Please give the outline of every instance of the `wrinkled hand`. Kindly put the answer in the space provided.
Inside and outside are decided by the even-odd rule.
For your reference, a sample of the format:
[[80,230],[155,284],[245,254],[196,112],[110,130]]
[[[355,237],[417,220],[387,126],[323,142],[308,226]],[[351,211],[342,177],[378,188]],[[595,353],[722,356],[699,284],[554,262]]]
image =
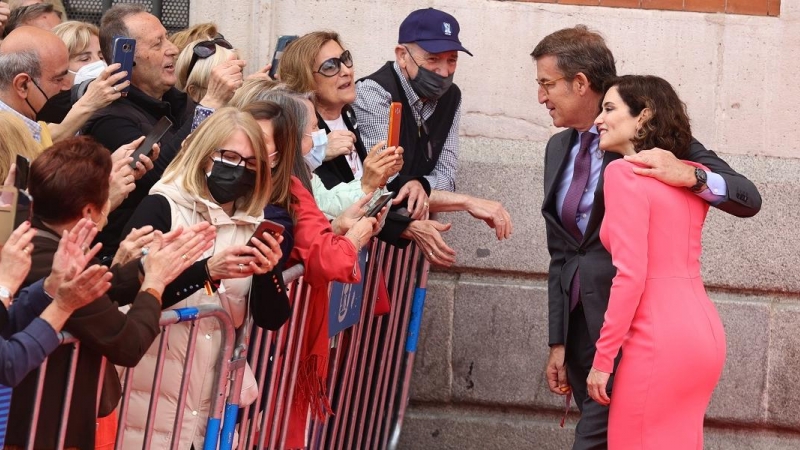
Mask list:
[[600,405],[607,406],[610,404],[610,399],[606,391],[607,384],[610,378],[610,374],[598,370],[592,367],[587,378],[587,385],[588,395]]
[[549,356],[546,368],[546,378],[548,382],[549,389],[554,393],[561,395],[565,395],[570,392],[571,388],[568,381],[565,363],[565,349],[564,345],[553,345],[550,349]]
[[62,284],[77,277],[102,247],[99,243],[90,248],[91,244],[98,232],[96,225],[89,219],[83,218],[69,231],[64,231],[53,259],[51,271],[45,283],[45,291],[52,293],[57,292]]
[[[158,144],[154,144],[149,155],[145,154],[140,155],[133,173],[135,180],[139,180],[150,170],[154,167],[153,161],[157,159],[160,153],[160,147]],[[112,162],[116,163],[118,161],[122,159],[127,159],[128,163],[132,162],[130,158],[133,152],[141,145],[146,136],[142,136],[127,144],[122,145],[112,153]]]
[[375,218],[365,216],[355,222],[345,234],[344,236],[349,239],[357,250],[360,250],[369,240],[373,236],[378,234],[380,230],[379,221]]
[[[61,310],[69,314],[103,296],[110,289],[112,276],[107,267],[98,264],[89,267],[78,274],[74,276],[62,281],[58,287],[54,290],[53,301]],[[46,288],[47,292],[51,292],[50,290]]]
[[428,197],[421,183],[416,180],[410,180],[402,186],[392,203],[394,205],[400,204],[403,200],[407,199],[407,208],[412,219],[419,220],[426,218],[428,213],[429,206],[428,201]]
[[113,73],[121,68],[121,64],[115,63],[105,68],[96,79],[89,84],[85,93],[77,102],[75,106],[84,107],[88,110],[93,112],[103,108],[121,97],[122,90],[130,85],[130,81],[126,80],[121,82],[128,73],[124,71]]
[[327,134],[328,139],[324,161],[328,161],[342,155],[348,155],[353,152],[355,152],[355,146],[356,138],[355,134],[348,130],[334,130]]
[[499,240],[507,239],[513,233],[513,227],[510,215],[500,203],[495,201],[474,197],[470,197],[467,207],[467,211],[474,217],[487,223],[490,227],[495,229],[497,238]]
[[119,264],[122,265],[126,264],[132,260],[142,256],[142,249],[149,245],[153,240],[155,236],[152,226],[148,225],[138,229],[133,228],[123,241],[121,242],[112,262],[112,266]]
[[412,239],[419,245],[424,256],[431,264],[448,267],[455,263],[455,257],[456,253],[444,240],[441,234],[450,230],[452,224],[443,224],[434,220],[418,220],[410,223],[405,232],[403,238],[407,234],[408,238]]
[[372,199],[374,193],[371,191],[354,203],[333,220],[331,224],[333,230],[336,235],[345,235],[355,223],[365,215],[367,211],[366,206]]
[[208,249],[213,245],[213,240],[208,238],[212,233],[199,232],[179,227],[168,233],[156,232],[150,245],[148,254],[143,261],[145,277],[140,290],[153,289],[160,294],[164,291],[165,287],[190,266]]
[[130,156],[119,160],[113,163],[112,170],[110,175],[109,194],[110,210],[113,211],[119,206],[136,187],[134,172],[129,165],[133,160]]
[[402,167],[402,148],[398,147],[390,147],[384,150],[380,150],[386,141],[381,141],[373,147],[363,162],[363,174],[361,180],[362,190],[365,192],[371,192],[377,189],[385,186],[389,178],[396,173],[397,161],[400,160],[400,167]]
[[27,276],[31,266],[31,253],[33,249],[33,245],[31,241],[36,234],[36,230],[32,228],[30,223],[26,221],[14,230],[0,251],[0,284],[15,293]]
[[634,167],[633,172],[639,175],[651,177],[671,186],[689,188],[695,185],[697,180],[694,174],[694,167],[680,161],[672,152],[657,148],[649,150],[644,150],[634,155],[625,155],[625,160],[644,166],[645,167]]
[[243,69],[247,63],[243,60],[236,59],[235,55],[231,55],[227,61],[213,68],[210,75],[207,91],[200,103],[205,107],[215,109],[223,107],[233,96],[235,92],[243,83]]

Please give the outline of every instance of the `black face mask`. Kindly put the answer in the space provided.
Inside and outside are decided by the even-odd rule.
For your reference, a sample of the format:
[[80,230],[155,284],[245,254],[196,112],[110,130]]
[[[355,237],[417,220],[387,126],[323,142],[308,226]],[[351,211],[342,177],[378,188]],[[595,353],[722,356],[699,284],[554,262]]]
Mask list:
[[211,172],[207,177],[207,183],[209,191],[214,199],[220,204],[229,203],[252,192],[255,185],[256,174],[242,166],[231,166],[219,161],[214,161]]
[[418,68],[417,76],[413,79],[410,79],[409,82],[413,90],[422,98],[430,100],[437,100],[443,96],[449,89],[453,83],[454,72],[447,77],[442,77],[434,72],[420,66],[414,61]]

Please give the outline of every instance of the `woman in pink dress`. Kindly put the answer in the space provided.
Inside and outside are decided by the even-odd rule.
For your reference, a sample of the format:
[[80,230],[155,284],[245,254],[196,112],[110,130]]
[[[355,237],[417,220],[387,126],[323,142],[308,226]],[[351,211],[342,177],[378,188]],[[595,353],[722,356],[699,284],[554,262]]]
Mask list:
[[[608,165],[603,175],[606,211],[600,233],[601,240],[610,253],[617,270],[595,357],[587,382],[589,395],[601,405],[610,405],[608,439],[610,450],[659,449],[703,449],[703,416],[723,368],[726,349],[724,330],[716,309],[706,294],[700,272],[701,234],[709,204],[688,189],[673,187],[633,172],[634,164],[619,158]],[[680,160],[688,151],[691,134],[685,107],[670,84],[661,78],[650,76],[625,76],[609,81],[601,112],[595,122],[600,135],[600,149],[630,156],[641,150],[658,147],[673,152]],[[616,372],[612,396],[607,395],[606,386],[621,348],[622,356]]]

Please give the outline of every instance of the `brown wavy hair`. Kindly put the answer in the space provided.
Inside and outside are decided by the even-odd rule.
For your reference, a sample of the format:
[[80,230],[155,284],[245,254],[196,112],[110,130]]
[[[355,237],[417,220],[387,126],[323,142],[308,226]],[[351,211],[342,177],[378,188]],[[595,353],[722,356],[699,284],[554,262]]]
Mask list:
[[647,75],[626,75],[608,80],[605,85],[605,92],[616,86],[620,96],[628,107],[631,115],[636,117],[646,108],[650,110],[651,114],[643,119],[642,125],[636,133],[632,140],[636,151],[658,147],[672,152],[681,160],[688,152],[692,138],[690,120],[686,111],[686,106],[680,99],[671,84],[660,77]]

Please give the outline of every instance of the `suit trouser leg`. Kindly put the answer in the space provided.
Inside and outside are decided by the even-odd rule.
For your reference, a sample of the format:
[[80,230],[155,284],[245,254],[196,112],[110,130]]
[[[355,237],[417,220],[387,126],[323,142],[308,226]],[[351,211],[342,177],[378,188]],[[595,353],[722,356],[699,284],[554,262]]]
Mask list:
[[[595,354],[595,344],[589,335],[582,304],[578,305],[570,314],[565,360],[567,368],[567,374],[575,402],[581,412],[581,416],[576,428],[573,450],[596,450],[607,449],[608,407],[600,405],[588,396],[586,382]],[[613,374],[608,385],[609,395],[613,380]]]

